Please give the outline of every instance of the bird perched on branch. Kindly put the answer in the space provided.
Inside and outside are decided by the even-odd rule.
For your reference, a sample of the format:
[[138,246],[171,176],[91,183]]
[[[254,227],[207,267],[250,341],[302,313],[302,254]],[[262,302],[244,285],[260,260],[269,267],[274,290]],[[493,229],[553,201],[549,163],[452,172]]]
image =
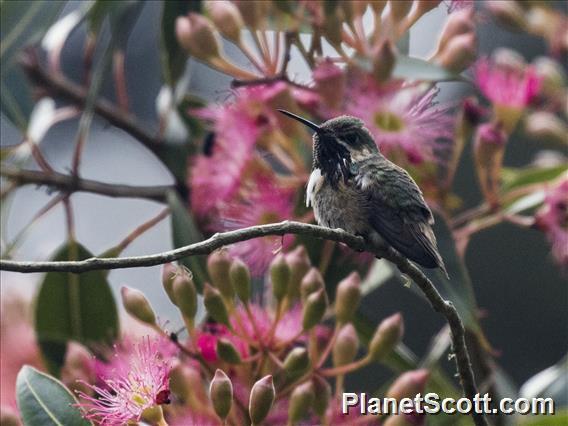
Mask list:
[[447,275],[444,263],[438,251],[436,239],[431,226],[434,222],[432,212],[428,207],[418,186],[406,171],[385,158],[380,152],[372,136],[361,120],[351,116],[341,116],[327,121],[319,125],[287,111],[278,111],[300,122],[315,131],[313,138],[313,165],[307,188],[306,206],[312,205],[317,222],[323,226],[342,229],[356,235],[360,235],[373,244],[382,244],[386,242],[407,258],[427,268],[440,268]]

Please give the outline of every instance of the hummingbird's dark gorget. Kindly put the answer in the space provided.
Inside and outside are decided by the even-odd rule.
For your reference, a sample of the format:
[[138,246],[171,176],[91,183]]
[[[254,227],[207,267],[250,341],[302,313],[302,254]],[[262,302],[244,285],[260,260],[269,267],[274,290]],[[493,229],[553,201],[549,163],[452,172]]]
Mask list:
[[313,165],[307,188],[306,203],[313,206],[315,218],[320,225],[332,228],[340,228],[350,233],[363,236],[367,241],[377,244],[386,242],[409,259],[427,268],[439,268],[447,275],[443,261],[438,251],[436,240],[432,227],[434,220],[419,188],[407,172],[387,159],[380,152],[370,132],[364,126],[363,122],[355,117],[343,116],[326,121],[319,126],[303,118],[282,110],[278,111],[301,122],[315,131],[313,138]]

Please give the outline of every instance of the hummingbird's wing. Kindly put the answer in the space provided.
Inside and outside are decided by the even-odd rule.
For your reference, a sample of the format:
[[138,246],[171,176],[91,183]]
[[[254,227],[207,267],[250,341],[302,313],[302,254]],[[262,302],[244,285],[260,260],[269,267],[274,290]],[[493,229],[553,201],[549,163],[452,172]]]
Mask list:
[[403,255],[425,267],[430,268],[439,267],[445,271],[444,264],[436,246],[436,239],[431,227],[434,222],[433,216],[424,199],[420,190],[414,181],[406,171],[385,159],[378,160],[367,160],[359,162],[356,166],[358,170],[353,175],[355,184],[365,202],[368,213],[369,223],[385,240]]

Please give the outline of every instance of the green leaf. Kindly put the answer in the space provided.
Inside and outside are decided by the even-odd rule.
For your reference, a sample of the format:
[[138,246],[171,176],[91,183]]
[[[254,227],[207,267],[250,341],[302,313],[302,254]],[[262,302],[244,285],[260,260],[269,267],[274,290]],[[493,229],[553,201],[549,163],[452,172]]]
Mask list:
[[395,78],[414,80],[431,81],[443,81],[464,80],[463,77],[453,73],[440,66],[422,59],[402,55],[398,55],[396,63],[392,75]]
[[[203,240],[203,236],[198,229],[192,216],[187,206],[183,204],[175,192],[169,191],[167,197],[171,213],[171,222],[173,246],[177,248],[201,241]],[[192,273],[198,291],[201,292],[206,278],[206,261],[205,256],[192,256],[181,259],[179,262],[188,268]]]
[[33,107],[33,102],[29,86],[23,73],[16,64],[17,55],[25,47],[33,44],[40,40],[46,32],[55,21],[66,2],[62,1],[3,1],[0,16],[0,35],[1,39],[0,46],[0,60],[2,64],[0,75],[0,86],[2,94],[0,103],[1,113],[23,132],[26,128],[27,121]]
[[[56,376],[64,360],[68,340],[76,340],[88,346],[93,345],[110,344],[118,335],[119,325],[117,309],[111,290],[105,275],[102,271],[93,271],[80,274],[75,274],[59,272],[51,272],[47,273],[42,284],[37,298],[35,310],[35,326],[40,348],[50,371]],[[78,243],[74,242],[65,245],[59,249],[52,260],[57,261],[63,261],[73,259],[80,260],[94,257],[90,252]]]
[[520,187],[537,183],[552,181],[568,170],[568,165],[563,164],[557,166],[544,168],[540,167],[516,168],[504,168],[501,175],[503,184],[503,190],[505,193],[513,189]]
[[17,401],[22,420],[25,426],[47,426],[51,425],[72,426],[84,426],[93,424],[82,418],[80,409],[75,406],[77,401],[69,390],[58,380],[29,366],[24,365],[18,374],[16,385]]
[[519,198],[515,200],[511,203],[505,206],[504,210],[509,214],[517,214],[527,210],[531,210],[536,208],[544,202],[546,196],[546,192],[544,190],[540,190],[535,192]]
[[551,398],[554,400],[556,409],[568,407],[568,354],[560,362],[538,373],[525,382],[522,386],[519,392],[520,396],[526,398]]
[[163,8],[161,26],[161,36],[162,68],[165,80],[172,88],[183,73],[188,57],[186,52],[177,42],[175,31],[175,22],[177,17],[186,15],[190,12],[199,12],[201,8],[201,1],[168,1],[163,3]]

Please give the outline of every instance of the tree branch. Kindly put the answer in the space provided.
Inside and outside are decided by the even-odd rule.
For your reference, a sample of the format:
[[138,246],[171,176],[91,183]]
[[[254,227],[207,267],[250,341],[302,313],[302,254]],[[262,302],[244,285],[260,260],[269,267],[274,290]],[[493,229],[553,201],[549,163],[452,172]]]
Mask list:
[[[46,92],[51,96],[65,99],[82,108],[84,107],[87,97],[87,89],[73,82],[62,75],[50,73],[42,68],[35,53],[29,51],[24,53],[20,63],[29,78],[37,87]],[[134,137],[154,153],[158,155],[161,151],[161,140],[150,133],[139,124],[135,117],[119,108],[109,101],[102,99],[98,99],[95,103],[94,109],[97,114],[104,118],[116,127],[120,128]]]
[[[421,270],[392,248],[371,246],[361,237],[353,235],[339,229],[333,229],[297,222],[286,221],[279,223],[262,225],[216,234],[206,240],[173,250],[151,255],[119,258],[94,258],[78,261],[46,262],[25,262],[0,260],[0,269],[25,273],[54,271],[79,273],[94,270],[103,270],[138,267],[147,267],[166,263],[194,255],[206,255],[223,246],[260,237],[290,234],[299,234],[343,243],[357,251],[367,251],[393,262],[402,273],[411,278],[419,287],[434,309],[445,317],[451,329],[453,348],[458,372],[465,397],[472,399],[478,393],[465,340],[465,329],[457,310],[451,302],[443,299],[431,281],[423,274]],[[476,426],[487,425],[485,417],[479,413],[472,413]]]
[[63,174],[55,172],[50,173],[28,170],[20,170],[9,166],[3,165],[0,171],[0,175],[17,183],[23,185],[30,184],[43,185],[58,189],[63,192],[70,193],[81,191],[94,193],[111,197],[134,198],[141,198],[156,201],[165,204],[167,191],[175,188],[172,186],[135,186],[104,183]]

